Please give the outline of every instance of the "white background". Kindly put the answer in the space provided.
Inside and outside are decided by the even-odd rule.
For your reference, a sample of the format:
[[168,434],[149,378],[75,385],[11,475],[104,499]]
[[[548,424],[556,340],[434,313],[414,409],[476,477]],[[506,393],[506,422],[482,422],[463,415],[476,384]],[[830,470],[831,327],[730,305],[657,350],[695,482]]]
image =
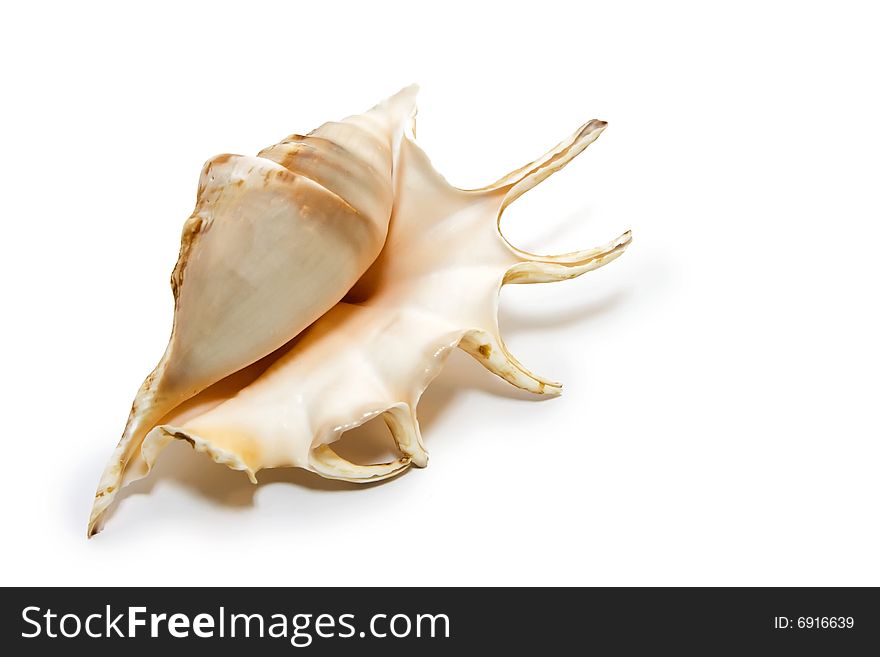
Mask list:
[[[335,584],[880,585],[878,401],[879,118],[877,13],[856,4],[770,3],[550,3],[532,3],[194,3],[152,4],[14,3],[1,22],[3,377],[0,575],[4,584]],[[222,152],[251,154],[283,137],[367,108],[409,82],[421,83],[418,141],[454,185],[478,187],[533,159],[591,117],[609,120],[609,129],[579,160],[509,208],[503,226],[512,243],[546,253],[595,246],[632,227],[635,241],[621,260],[573,282],[504,289],[501,325],[513,353],[536,372],[566,383],[563,397],[539,402],[495,379],[463,354],[456,355],[421,403],[430,467],[371,488],[331,484],[303,472],[265,471],[258,487],[178,443],[167,450],[150,479],[133,487],[97,538],[86,541],[85,526],[97,479],[121,432],[133,394],[164,350],[173,310],[168,280],[204,159]]]

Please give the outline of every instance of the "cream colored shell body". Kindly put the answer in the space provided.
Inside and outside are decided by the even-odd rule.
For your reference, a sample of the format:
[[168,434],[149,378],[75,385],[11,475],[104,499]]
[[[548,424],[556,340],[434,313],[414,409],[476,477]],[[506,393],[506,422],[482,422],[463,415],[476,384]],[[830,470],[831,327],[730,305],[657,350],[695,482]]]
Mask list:
[[[219,208],[240,220],[214,236],[200,228],[187,255],[186,233],[177,270],[177,309],[174,335],[159,369],[168,388],[158,396],[149,380],[140,394],[162,411],[132,412],[138,440],[129,440],[124,465],[118,449],[101,485],[114,487],[145,475],[165,444],[182,438],[217,461],[247,473],[254,481],[260,468],[302,467],[326,477],[358,482],[376,481],[428,462],[417,419],[418,401],[455,346],[461,347],[499,377],[536,394],[559,394],[561,385],[531,373],[511,356],[501,339],[497,319],[498,291],[503,284],[549,282],[577,277],[618,257],[630,242],[629,232],[601,248],[555,256],[539,256],[511,247],[498,228],[505,206],[566,164],[597,138],[606,124],[593,120],[539,159],[479,190],[459,190],[446,182],[415,143],[408,119],[414,115],[409,89],[367,114],[323,127],[306,138],[291,138],[262,152],[258,158],[233,158],[205,166],[198,206],[188,225],[215,220]],[[380,464],[354,464],[337,455],[331,446],[346,431],[381,415],[401,451],[398,459]],[[100,486],[90,533],[106,507]],[[251,189],[247,196],[226,195],[230,185]],[[249,244],[252,258],[236,257],[243,244]],[[353,153],[368,154],[349,162]],[[358,139],[342,148],[354,133]],[[252,335],[249,322],[260,326]]]

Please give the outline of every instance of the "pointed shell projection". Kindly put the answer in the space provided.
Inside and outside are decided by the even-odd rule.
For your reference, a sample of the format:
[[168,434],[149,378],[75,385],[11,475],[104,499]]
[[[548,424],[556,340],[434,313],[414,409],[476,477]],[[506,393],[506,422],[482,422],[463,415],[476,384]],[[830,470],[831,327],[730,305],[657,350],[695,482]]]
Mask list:
[[124,434],[101,479],[89,523],[92,535],[120,487],[147,474],[152,458],[143,438],[166,414],[215,383],[239,371],[280,348],[338,303],[378,256],[384,244],[394,202],[394,179],[402,136],[415,115],[415,87],[409,87],[366,113],[323,125],[307,136],[293,135],[253,157],[223,154],[208,161],[202,170],[195,210],[184,226],[179,257],[171,279],[175,302],[173,329],[165,354],[136,395]]
[[[421,438],[417,416],[418,401],[455,347],[465,350],[489,370],[514,385],[537,394],[556,395],[562,386],[529,371],[510,354],[500,335],[497,318],[499,288],[505,284],[543,283],[571,279],[618,258],[631,241],[629,231],[600,248],[554,256],[540,256],[512,247],[499,232],[500,215],[511,202],[572,160],[599,136],[606,123],[592,120],[541,158],[513,172],[492,185],[474,191],[451,187],[434,169],[409,132],[402,137],[396,159],[394,207],[387,238],[380,255],[343,300],[332,307],[294,339],[263,360],[227,378],[169,413],[146,436],[138,456],[139,476],[146,472],[169,441],[182,438],[217,462],[247,473],[253,482],[262,468],[299,467],[329,478],[358,482],[373,482],[396,475],[412,465],[425,466],[429,458]],[[345,432],[380,416],[386,423],[399,449],[400,457],[386,464],[355,464],[339,456],[331,447]]]

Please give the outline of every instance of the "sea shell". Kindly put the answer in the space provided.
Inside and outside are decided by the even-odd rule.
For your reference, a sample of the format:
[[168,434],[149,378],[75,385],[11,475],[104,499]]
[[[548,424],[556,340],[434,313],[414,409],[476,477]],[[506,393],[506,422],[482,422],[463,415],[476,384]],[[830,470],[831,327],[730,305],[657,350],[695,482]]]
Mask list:
[[293,135],[255,156],[222,155],[209,160],[202,169],[195,210],[184,226],[179,258],[171,278],[175,307],[172,333],[164,356],[143,384],[134,401],[125,431],[100,480],[88,527],[91,535],[120,487],[145,475],[150,468],[141,448],[144,437],[169,411],[208,387],[278,349],[336,304],[375,260],[383,247],[393,206],[396,160],[403,133],[414,117],[416,87],[409,87],[366,113],[323,125],[306,136]]
[[[510,246],[499,230],[500,215],[511,202],[572,160],[599,136],[607,124],[592,120],[541,158],[480,189],[464,190],[451,186],[434,169],[409,130],[402,137],[396,154],[394,207],[387,238],[380,255],[344,298],[277,352],[226,379],[168,413],[145,437],[138,457],[139,477],[147,472],[163,447],[173,439],[183,439],[221,464],[246,472],[253,482],[260,468],[299,467],[329,478],[358,482],[373,482],[396,475],[412,465],[425,466],[429,458],[421,438],[417,416],[418,401],[456,345],[469,353],[489,370],[514,385],[537,394],[556,395],[562,386],[530,372],[509,353],[500,335],[497,318],[499,288],[505,284],[550,282],[573,278],[616,259],[630,243],[630,232],[599,248],[556,256],[539,256]],[[385,464],[355,464],[339,456],[330,446],[347,431],[381,415],[399,448],[399,458]]]

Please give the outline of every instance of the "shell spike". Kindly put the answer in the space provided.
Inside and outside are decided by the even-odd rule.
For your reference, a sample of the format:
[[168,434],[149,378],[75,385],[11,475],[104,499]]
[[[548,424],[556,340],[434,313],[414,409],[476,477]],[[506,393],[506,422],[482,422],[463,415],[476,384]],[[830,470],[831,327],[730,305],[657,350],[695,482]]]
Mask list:
[[506,191],[502,209],[557,171],[561,169],[597,139],[607,125],[606,121],[592,120],[582,126],[574,133],[536,160],[507,174],[493,184],[475,191],[495,191],[502,190]]
[[[342,457],[328,444],[321,444],[311,449],[309,455],[309,463],[315,471],[326,477],[359,483],[382,480],[397,475],[410,466],[425,467],[429,457],[423,445],[417,421],[409,405],[404,403],[394,403],[384,410],[367,414],[372,417],[381,414],[401,454],[398,459],[386,463],[365,465],[356,464]],[[338,439],[341,435],[340,431],[334,438]]]
[[411,460],[413,465],[420,467],[426,467],[428,462],[428,454],[424,447],[417,419],[408,404],[398,404],[391,407],[383,414],[383,418],[397,444],[399,450]]
[[322,445],[311,450],[309,457],[310,466],[323,477],[357,483],[367,483],[386,479],[401,473],[409,467],[411,463],[410,457],[403,457],[387,463],[371,465],[361,465],[353,463],[341,457],[328,445]]
[[536,394],[551,395],[560,395],[562,390],[562,385],[538,376],[529,371],[510,354],[500,337],[478,328],[467,332],[462,338],[459,344],[460,348],[472,356],[488,370],[517,387]]
[[380,110],[386,112],[390,118],[392,122],[391,128],[394,129],[403,122],[411,121],[416,116],[416,98],[420,87],[416,84],[412,84],[403,88],[395,94],[379,103],[371,112],[375,110]]
[[620,256],[632,241],[631,231],[627,231],[616,239],[601,247],[593,249],[556,256],[539,256],[517,250],[518,254],[527,260],[510,267],[504,275],[503,284],[525,284],[555,282],[574,278],[603,266]]
[[[414,134],[415,117],[417,112],[416,99],[419,90],[418,85],[413,84],[402,89],[394,95],[382,101],[363,114],[359,114],[348,117],[341,122],[358,126],[379,140],[390,137],[392,150],[396,152],[403,134]],[[334,124],[326,124],[311,133],[319,137],[328,126]]]
[[127,474],[129,478],[136,478],[146,473],[150,469],[141,457],[140,450],[144,438],[148,432],[174,404],[156,395],[156,389],[161,376],[161,368],[157,368],[143,383],[137,395],[122,436],[110,460],[105,467],[98,485],[87,525],[87,535],[89,538],[101,530],[103,515],[112,504],[119,490],[127,483],[124,478]]

